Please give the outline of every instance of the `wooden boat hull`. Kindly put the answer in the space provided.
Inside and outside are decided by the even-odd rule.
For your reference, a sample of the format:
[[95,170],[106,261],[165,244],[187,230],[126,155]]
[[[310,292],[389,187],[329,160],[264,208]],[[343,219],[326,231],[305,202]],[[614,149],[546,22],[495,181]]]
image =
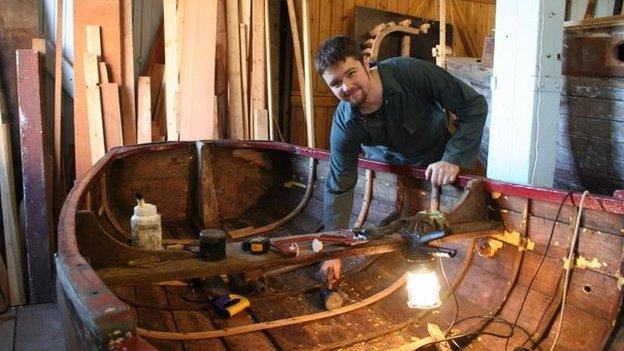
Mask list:
[[[454,318],[456,307],[450,291],[443,282],[443,306],[432,312],[407,309],[405,288],[397,289],[375,302],[335,316],[249,332],[259,324],[324,313],[315,296],[318,286],[311,263],[334,257],[344,257],[345,275],[338,287],[350,306],[382,294],[405,273],[404,242],[396,235],[355,247],[329,246],[318,254],[303,246],[299,257],[283,257],[275,253],[260,257],[241,252],[236,243],[228,244],[228,264],[199,261],[193,253],[178,249],[155,251],[138,250],[129,244],[129,220],[135,191],[157,205],[162,218],[166,243],[192,242],[200,228],[222,228],[242,235],[289,215],[305,199],[311,159],[318,161],[314,190],[302,211],[291,220],[270,231],[271,237],[316,232],[321,228],[320,216],[328,153],[281,143],[219,141],[152,144],[114,149],[97,163],[69,194],[59,222],[59,252],[56,257],[58,297],[68,349],[219,349],[242,350],[365,348],[412,349],[433,339],[428,322],[444,331]],[[618,349],[622,344],[620,317],[622,274],[624,201],[614,197],[588,196],[585,200],[580,225],[576,264],[572,267],[567,299],[562,303],[564,260],[568,253],[581,196],[558,190],[531,187],[464,176],[452,186],[443,187],[439,203],[451,226],[460,231],[443,244],[458,250],[458,256],[442,262],[459,305],[457,333],[508,333],[508,326],[485,318],[461,319],[479,315],[498,316],[512,322],[516,319],[518,327],[508,343],[511,348],[522,344],[549,348],[556,336],[560,304],[566,307],[557,349],[583,350]],[[361,160],[352,221],[363,213],[366,169],[375,171],[366,225],[377,226],[393,212],[407,217],[429,207],[429,189],[422,170]],[[162,286],[161,282],[206,277],[205,284],[216,290],[230,289],[236,282],[225,283],[218,277],[226,272],[245,287],[260,285],[269,291],[250,293],[251,308],[229,320],[217,317],[211,307],[187,300],[188,286]],[[479,349],[503,349],[507,340],[483,334],[479,339],[467,336],[459,341]],[[221,336],[194,340],[182,340],[206,332]],[[300,269],[280,274],[284,266],[300,265]]]

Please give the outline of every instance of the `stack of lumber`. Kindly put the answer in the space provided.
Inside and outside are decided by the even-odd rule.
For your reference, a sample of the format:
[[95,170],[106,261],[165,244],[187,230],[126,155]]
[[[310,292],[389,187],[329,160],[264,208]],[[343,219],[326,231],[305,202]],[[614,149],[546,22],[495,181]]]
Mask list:
[[[78,179],[113,146],[168,140],[172,141],[226,138],[268,140],[274,139],[273,104],[267,91],[271,90],[270,54],[268,49],[270,42],[268,0],[214,1],[190,0],[163,0],[163,22],[153,42],[142,76],[135,82],[129,74],[134,72],[131,45],[125,45],[132,36],[132,25],[125,14],[132,14],[130,0],[78,0],[74,9],[75,71],[76,175]],[[100,47],[95,44],[99,39]]]

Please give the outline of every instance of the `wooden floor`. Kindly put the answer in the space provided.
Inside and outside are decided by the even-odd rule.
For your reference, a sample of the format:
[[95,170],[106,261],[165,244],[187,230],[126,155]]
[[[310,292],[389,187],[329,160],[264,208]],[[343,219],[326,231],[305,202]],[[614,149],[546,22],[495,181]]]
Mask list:
[[1,321],[5,315],[15,317],[0,324],[0,351],[31,351],[46,350],[62,351],[66,350],[61,329],[60,318],[57,304],[46,304],[30,305],[11,309],[6,313],[0,316]]

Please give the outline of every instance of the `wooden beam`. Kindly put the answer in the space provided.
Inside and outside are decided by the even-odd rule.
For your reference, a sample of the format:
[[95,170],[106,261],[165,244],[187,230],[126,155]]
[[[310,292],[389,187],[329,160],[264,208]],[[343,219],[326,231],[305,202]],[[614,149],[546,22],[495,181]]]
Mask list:
[[100,83],[103,115],[104,132],[106,151],[107,151],[114,147],[123,145],[123,133],[120,102],[119,87],[118,83]]
[[181,99],[180,103],[179,140],[190,140],[213,139],[215,134],[219,134],[214,129],[214,122],[217,117],[214,113],[216,40],[217,28],[217,1],[193,0],[184,0],[184,17],[181,41],[180,80]]
[[238,1],[226,1],[226,8],[227,32],[227,65],[229,90],[228,123],[229,128],[228,133],[229,138],[236,139],[245,139],[244,127],[243,98],[241,68],[240,34],[239,23]]
[[103,84],[106,83],[110,83],[109,79],[108,70],[108,69],[105,62],[99,62],[98,65],[100,82]]
[[2,219],[4,238],[4,245],[6,250],[6,254],[10,296],[10,304],[15,306],[25,304],[24,285],[22,267],[22,248],[21,244],[22,240],[18,227],[18,221],[13,168],[10,124],[5,122],[7,115],[7,107],[4,92],[0,82],[0,119],[2,122],[0,125],[0,200],[2,212]]
[[43,67],[40,54],[33,50],[17,50],[16,54],[17,70],[17,84],[19,111],[20,138],[22,166],[23,200],[25,208],[23,219],[23,226],[25,235],[30,293],[30,303],[52,302],[54,296],[50,250],[53,231],[51,189],[52,191],[50,153],[48,149],[48,132],[44,108],[45,104],[45,97]]
[[135,89],[134,58],[133,39],[133,18],[132,0],[122,0],[120,17],[122,49],[121,60],[122,80],[118,82],[120,85],[120,97],[122,113],[122,120],[124,144],[131,145],[137,143],[136,128]]
[[152,117],[151,108],[151,98],[150,77],[140,76],[138,82],[138,96],[137,107],[138,111],[137,126],[137,141],[139,144],[144,143],[148,143],[152,141],[151,115]]

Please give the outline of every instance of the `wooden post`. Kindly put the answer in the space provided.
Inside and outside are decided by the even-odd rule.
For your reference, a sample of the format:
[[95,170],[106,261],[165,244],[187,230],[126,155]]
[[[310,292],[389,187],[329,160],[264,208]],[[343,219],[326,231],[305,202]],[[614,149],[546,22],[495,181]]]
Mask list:
[[53,300],[54,294],[53,289],[50,244],[52,236],[51,198],[50,194],[51,184],[51,173],[47,140],[48,136],[47,126],[44,109],[43,67],[39,53],[33,50],[17,50],[16,56],[17,62],[17,82],[19,113],[21,155],[22,161],[23,187],[23,201],[25,208],[23,219],[23,224],[26,241],[30,295],[30,303],[36,303],[49,302]]
[[288,8],[292,39],[293,41],[293,48],[295,60],[296,69],[300,95],[302,100],[302,106],[307,106],[306,102],[304,70],[303,64],[301,43],[299,35],[298,25],[295,7],[294,0],[287,0],[287,4]]
[[[250,110],[253,114],[256,109],[261,110],[266,110],[265,84],[266,76],[265,51],[265,42],[264,17],[265,13],[263,0],[252,0],[252,33],[250,59],[251,63],[250,88],[250,97],[251,99]],[[252,123],[254,131],[251,135],[254,136],[256,135],[255,129],[259,128],[255,124],[255,118]],[[264,134],[264,131],[259,131],[260,134]],[[262,124],[266,127],[266,123]]]
[[242,22],[239,27],[240,39],[241,37],[240,46],[241,59],[240,66],[241,64],[242,82],[243,113],[244,139],[250,139],[250,130],[251,132],[250,124],[249,111],[248,70],[247,45],[246,36],[245,37],[246,30],[245,26]]

